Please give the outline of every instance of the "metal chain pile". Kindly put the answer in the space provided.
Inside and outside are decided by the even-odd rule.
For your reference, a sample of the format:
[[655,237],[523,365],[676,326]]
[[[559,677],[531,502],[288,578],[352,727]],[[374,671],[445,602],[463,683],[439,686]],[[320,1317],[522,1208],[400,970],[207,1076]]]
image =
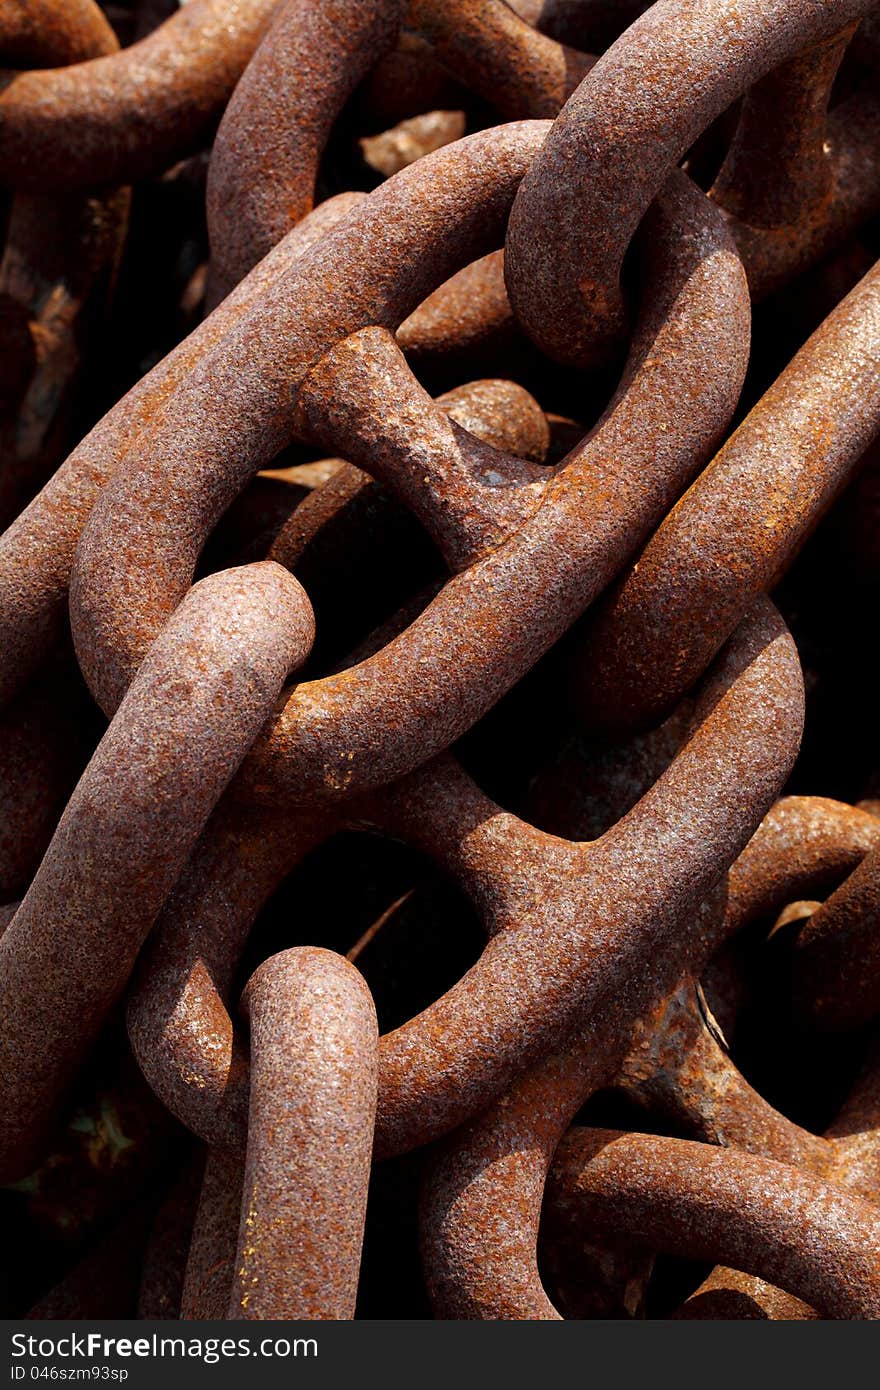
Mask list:
[[0,0],[0,169],[5,235],[0,274],[0,1108],[5,1312],[33,1317],[876,1318],[880,1311],[880,762],[871,648],[880,574],[880,11],[874,0],[191,0]]

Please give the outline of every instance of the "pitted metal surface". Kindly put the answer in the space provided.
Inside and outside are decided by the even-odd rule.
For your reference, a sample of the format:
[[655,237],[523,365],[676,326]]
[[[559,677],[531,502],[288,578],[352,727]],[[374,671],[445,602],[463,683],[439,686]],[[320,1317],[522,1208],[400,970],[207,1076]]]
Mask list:
[[14,1315],[184,1319],[880,1318],[879,752],[865,633],[876,609],[876,451],[880,428],[880,128],[876,0],[486,0],[206,0],[0,1],[0,973],[0,1174],[20,1255],[0,1279]]

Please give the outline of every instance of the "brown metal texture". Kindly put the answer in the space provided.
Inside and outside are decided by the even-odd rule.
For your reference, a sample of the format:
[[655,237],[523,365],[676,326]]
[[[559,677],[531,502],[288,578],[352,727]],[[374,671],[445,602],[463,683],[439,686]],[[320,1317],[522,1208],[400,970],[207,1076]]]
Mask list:
[[[804,1130],[776,1110],[744,1079],[729,1055],[694,977],[685,976],[676,990],[635,1026],[628,1054],[614,1085],[680,1131],[715,1145],[730,1146],[802,1168],[876,1202],[880,1159],[877,1050],[875,1045],[846,1102],[823,1139]],[[775,806],[737,865],[736,905],[729,924],[734,932],[763,919],[798,892],[823,892],[877,845],[880,823],[873,816],[838,803],[812,798],[788,798]],[[734,1316],[784,1318],[814,1317],[817,1313],[764,1280],[729,1269],[717,1269],[683,1305],[678,1317]],[[573,1231],[571,1244],[577,1252],[577,1235]]]
[[676,506],[595,615],[578,678],[578,703],[583,719],[593,727],[623,730],[650,725],[676,704],[758,594],[775,586],[880,430],[880,267],[875,266],[820,326]]
[[[655,1038],[646,1046],[647,1027],[637,1040],[637,1058],[629,1058],[617,1083],[651,1103],[652,1112],[666,1115],[670,1122],[714,1144],[733,1147],[789,1163],[876,1203],[880,1157],[880,1121],[876,1048],[835,1123],[820,1137],[797,1126],[773,1108],[742,1076],[722,1046],[693,982],[685,982],[678,995],[666,1001]],[[741,1316],[781,1318],[817,1316],[763,1278],[750,1278],[741,1271],[717,1267],[678,1310],[677,1317]]]
[[[395,360],[392,339],[380,327],[358,331],[379,319],[391,326],[460,262],[485,249],[545,128],[523,122],[476,135],[421,160],[377,190],[261,296],[261,302],[196,366],[142,446],[136,446],[97,502],[79,548],[71,589],[71,619],[80,663],[93,692],[108,711],[118,703],[144,652],[188,587],[206,533],[246,480],[286,442],[293,428],[326,428],[315,416],[333,399],[329,432],[340,430],[353,450],[377,441],[376,399],[392,369],[407,395],[372,459],[355,458],[377,470],[387,452],[387,478],[431,525],[436,539],[462,568],[416,621],[384,651],[340,675],[296,686],[252,758],[251,794],[271,800],[301,801],[391,781],[462,733],[524,674],[592,599],[698,468],[727,422],[742,382],[746,310],[743,276],[720,219],[686,180],[676,181],[651,218],[648,254],[657,271],[622,386],[599,428],[545,481],[527,473],[522,462],[459,447],[448,466],[443,458],[450,423]],[[176,473],[173,505],[168,502],[168,473],[181,451],[202,464]],[[114,539],[136,514],[136,533],[122,558]],[[345,393],[330,363],[351,374],[353,387]],[[452,185],[460,220],[447,215]],[[429,473],[420,470],[429,451],[438,456]],[[430,265],[418,254],[431,242]]]
[[[845,242],[860,225],[880,209],[880,176],[876,153],[880,136],[880,103],[870,80],[832,111],[826,123],[824,118],[833,72],[850,27],[838,38],[819,45],[815,57],[794,59],[748,92],[731,169],[722,169],[723,187],[712,192],[725,207],[728,196],[738,204],[735,217],[731,211],[731,228],[745,264],[753,297],[760,299],[777,290]],[[400,333],[412,359],[434,369],[448,358],[465,357],[485,341],[509,352],[512,342],[522,356],[524,335],[505,292],[503,255],[495,253],[484,268],[467,267],[453,283],[439,288],[428,313],[421,308]],[[790,126],[791,156],[783,168],[777,131]],[[509,104],[521,114],[529,108],[528,89]],[[798,194],[797,175],[806,171],[812,193]],[[776,190],[776,174],[788,189],[788,203]],[[784,213],[793,220],[766,225],[769,218]],[[748,187],[739,189],[746,167],[751,169]],[[824,76],[825,81],[817,98],[813,81]],[[763,176],[751,175],[752,164],[765,167]],[[612,213],[612,236],[618,224]]]
[[0,183],[30,192],[70,192],[137,178],[161,170],[196,147],[208,135],[260,39],[278,0],[192,0],[150,34],[121,53],[100,57],[65,68],[17,73],[5,72],[0,79]]
[[[233,807],[228,814],[218,812],[161,917],[129,996],[128,1016],[132,1041],[144,1071],[158,1093],[181,1119],[210,1142],[229,1143],[243,1135],[246,1105],[245,1075],[226,1008],[231,981],[250,928],[269,895],[311,849],[338,827],[339,816],[274,817],[267,829],[261,816]],[[452,418],[479,438],[526,458],[541,459],[547,450],[549,430],[544,416],[528,393],[508,382],[479,382],[458,389],[439,399]],[[364,545],[353,526],[368,521],[370,547],[375,548],[383,518],[362,513],[366,495],[378,486],[351,465],[342,465],[329,485],[316,492],[318,531],[338,510],[358,506],[357,516],[347,515],[341,548]],[[314,509],[302,504],[273,543],[269,555],[290,567],[315,528]],[[445,779],[436,780],[442,794]]]
[[[443,151],[401,173],[359,206],[339,229],[344,239],[329,271],[336,280],[335,293],[326,294],[327,267],[318,251],[334,242],[331,236],[306,259],[312,275],[302,283],[302,298],[280,277],[278,304],[260,303],[265,351],[274,337],[272,350],[285,385],[276,407],[276,440],[270,440],[267,428],[258,427],[267,456],[250,461],[244,439],[234,445],[239,467],[247,466],[247,475],[262,463],[267,463],[286,440],[280,429],[291,429],[289,401],[292,390],[278,352],[299,361],[292,374],[302,377],[333,340],[371,320],[378,306],[369,302],[384,293],[370,288],[370,255],[374,265],[381,261],[383,277],[389,273],[392,252],[397,242],[396,257],[412,264],[429,242],[437,258],[445,234],[446,254],[468,259],[465,227],[453,229],[446,214],[448,200],[442,188],[444,167],[459,165],[462,200],[495,164],[495,178],[485,178],[482,193],[474,207],[467,205],[472,237],[492,237],[491,219],[487,215],[493,202],[498,237],[512,190],[509,182],[516,179],[544,129],[540,127],[510,127],[457,145],[457,158]],[[247,314],[242,324],[241,346],[255,368],[258,342]],[[229,387],[246,384],[236,367],[232,372],[229,344],[223,343],[224,374]],[[425,292],[432,287],[432,261],[419,264]],[[499,145],[497,161],[480,158],[486,145]],[[216,372],[205,373],[205,385],[211,379],[211,395],[215,400],[219,385]],[[262,368],[251,372],[250,379],[264,396]],[[398,294],[409,292],[416,304],[423,295],[414,285],[400,287]],[[259,413],[254,402],[239,418],[251,417],[256,428]],[[394,189],[402,187],[411,189],[411,197],[394,199]],[[400,218],[415,210],[421,214],[421,225]],[[146,481],[146,472],[132,469],[132,476]],[[287,239],[266,260],[282,254]],[[172,401],[163,416],[168,420],[176,402]],[[288,334],[285,319],[294,321],[294,331]],[[354,298],[357,291],[366,304],[359,306]],[[194,403],[194,393],[189,389],[185,395]],[[425,167],[433,163],[435,176]],[[233,496],[240,483],[230,489]],[[342,273],[347,258],[349,269]],[[335,316],[342,316],[337,326]]]
[[410,0],[406,14],[407,27],[428,41],[433,55],[457,80],[492,104],[504,119],[555,117],[564,103],[596,61],[592,56],[564,45],[534,29],[501,0]]
[[122,0],[0,0],[0,235],[0,600],[0,1215],[0,1311],[36,1317],[423,1318],[880,1317],[880,956],[877,947],[880,751],[864,653],[880,572],[872,530],[880,399],[878,0],[362,0]]
[[[780,1115],[749,1086],[722,1051],[694,995],[694,976],[721,941],[766,918],[799,892],[824,892],[876,847],[880,824],[866,813],[820,798],[788,798],[776,804],[729,873],[723,917],[710,933],[692,937],[691,964],[678,987],[664,995],[664,984],[655,989],[656,1007],[646,1006],[627,1040],[616,1044],[628,1054],[613,1082],[667,1120],[714,1144],[729,1144],[810,1169],[873,1200],[877,1191],[877,1070],[870,1063],[825,1141],[805,1132]],[[607,1063],[612,1049],[576,1047],[526,1076],[495,1109],[453,1138],[429,1170],[423,1222],[426,1273],[439,1314],[454,1317],[556,1317],[543,1290],[534,1258],[546,1167],[567,1124],[590,1094],[611,1081]],[[743,1308],[772,1308],[774,1316],[805,1316],[794,1301],[765,1283],[724,1270],[707,1282],[681,1316],[754,1316]],[[624,1295],[639,1302],[633,1278]],[[572,803],[567,787],[560,814]],[[734,1286],[737,1301],[722,1303]]]
[[[821,1138],[797,1126],[776,1110],[744,1079],[721,1042],[693,981],[685,981],[676,995],[665,1001],[661,1012],[638,1029],[633,1048],[616,1083],[679,1128],[710,1143],[766,1156],[811,1172],[876,1204],[880,1174],[880,1074],[876,1042],[839,1114]],[[739,1316],[781,1318],[817,1316],[813,1310],[800,1306],[765,1279],[751,1278],[735,1270],[717,1268],[684,1303],[677,1317]]]
[[401,324],[395,337],[418,374],[420,369],[469,374],[476,363],[495,362],[519,348],[520,333],[510,307],[504,282],[503,253],[498,250],[466,266],[431,295]]
[[[380,1043],[380,1082],[377,1151],[398,1151],[442,1134],[497,1097],[517,1073],[594,1018],[600,1030],[609,1000],[663,948],[660,944],[707,893],[752,832],[794,758],[802,719],[800,680],[787,635],[772,610],[761,610],[746,625],[706,680],[689,737],[665,774],[623,819],[596,842],[582,846],[544,835],[524,823],[519,827],[469,798],[461,808],[467,822],[479,809],[479,822],[454,847],[453,867],[466,884],[472,875],[493,936],[477,965],[450,992]],[[412,795],[420,835],[433,824],[432,844],[443,847],[444,807],[422,793],[417,772],[412,789],[400,783],[388,794],[396,817]],[[487,877],[501,835],[509,867],[500,884]],[[713,766],[713,788],[704,785],[700,767]],[[621,1002],[617,1026],[627,1018]],[[640,862],[638,889],[633,877]]]
[[[17,193],[11,203],[0,267],[0,458],[0,531],[14,519],[64,455],[67,443],[73,388],[89,346],[88,338],[115,269],[127,221],[128,193],[113,189],[98,196]],[[100,9],[89,0],[68,4],[42,0],[34,6],[11,2],[0,7],[0,61],[39,67],[70,64],[118,51],[117,40]]]
[[369,1179],[377,1085],[377,1029],[374,1003],[362,975],[342,957],[313,947],[285,952],[260,965],[246,987],[241,1005],[250,1027],[250,1095],[247,1151],[235,1278],[228,1311],[230,1319],[347,1319],[354,1315]]
[[[280,10],[228,106],[212,154],[207,205],[213,254],[207,304],[214,305],[311,208],[318,163],[335,117],[361,78],[381,60],[397,38],[405,8],[407,31],[428,41],[431,58],[448,68],[456,80],[492,103],[505,119],[553,117],[596,60],[537,32],[499,0],[479,4],[458,0],[454,5],[416,2],[404,7],[400,0],[372,0],[372,4],[338,10],[332,1],[289,0]],[[455,338],[458,351],[466,350],[445,285],[435,292],[442,323]],[[471,307],[486,334],[496,304],[491,300]],[[416,318],[407,333],[422,348],[420,328],[429,326]],[[505,328],[510,322],[510,308],[499,282]]]
[[216,304],[312,207],[318,163],[335,118],[361,78],[396,41],[404,0],[371,0],[353,7],[345,0],[328,0],[316,6],[311,0],[287,0],[280,7],[226,109],[213,147],[207,187],[207,210],[211,249],[211,268],[208,292],[208,306]]
[[349,210],[350,200],[347,194],[323,204],[291,232],[275,254],[264,259],[241,288],[137,383],[87,435],[34,500],[0,538],[0,623],[3,657],[0,667],[0,704],[23,687],[61,640],[68,627],[68,589],[73,558],[84,525],[103,486],[174,388],[182,382],[193,363],[221,339],[225,330],[244,312],[257,290]]
[[[822,43],[874,8],[874,0],[839,0],[821,7],[798,0],[658,0],[602,57],[564,107],[545,146],[526,177],[512,209],[506,242],[505,274],[516,317],[545,352],[562,361],[588,365],[617,352],[626,318],[619,277],[631,235],[671,170],[709,123],[741,94],[813,44]],[[850,157],[818,128],[816,103],[806,101],[798,113],[790,109],[791,89],[814,79],[813,63],[789,81],[774,83],[771,107],[791,120],[796,139],[788,148],[792,173],[804,164],[804,145],[812,134],[811,166],[827,157],[832,166],[826,178],[811,178],[805,202],[796,196],[795,220],[763,230],[750,224],[741,247],[753,289],[774,278],[779,255],[797,263],[816,239],[814,185],[826,182],[832,190],[821,220],[827,228],[843,214],[834,205],[838,199],[848,210],[864,191],[860,181],[843,177]],[[855,225],[876,210],[878,196],[876,151],[868,146],[873,191],[855,213]],[[745,130],[744,141],[770,141],[765,112]],[[878,120],[876,94],[867,94],[867,120]],[[824,52],[816,62],[827,95],[828,62]]]
[[590,1028],[572,1034],[566,1047],[533,1067],[495,1104],[448,1139],[428,1164],[422,1206],[422,1243],[425,1274],[437,1316],[459,1318],[554,1318],[559,1316],[543,1289],[535,1257],[545,1178],[556,1147],[577,1112],[592,1094],[613,1082],[627,1056],[634,1067],[653,1041],[652,1025],[638,1020],[664,1020],[684,970],[685,988],[721,943],[787,901],[799,885],[824,886],[849,870],[875,845],[879,824],[868,815],[815,798],[788,798],[776,804],[730,869],[721,891],[680,927],[674,946],[651,956],[652,963],[627,983],[629,1010],[620,1001]]
[[[378,482],[353,464],[339,460],[331,478],[291,508],[290,498],[280,499],[279,524],[270,525],[246,558],[271,558],[293,571],[307,590],[315,607],[318,637],[335,657],[345,652],[345,666],[353,664],[349,649],[394,610],[410,601],[414,590],[436,592],[443,580],[442,558],[415,516]],[[452,433],[467,441],[464,431],[483,443],[533,464],[544,462],[551,443],[548,420],[535,399],[514,381],[484,380],[464,384],[436,398],[453,423]],[[424,609],[430,594],[426,594],[411,616]],[[402,622],[389,637],[407,625]],[[247,497],[253,482],[239,500]]]
[[3,0],[0,10],[0,39],[4,60],[17,68],[77,62],[104,53],[115,52],[118,46],[113,30],[99,6],[91,0],[75,0],[71,3],[61,3],[57,0]]
[[[622,821],[596,842],[582,845],[550,836],[500,810],[447,757],[353,808],[355,816],[398,833],[441,859],[474,897],[491,938],[480,960],[455,987],[406,1025],[381,1038],[377,1154],[402,1152],[443,1134],[490,1102],[543,1051],[556,1046],[573,1028],[591,1033],[593,1013],[600,1028],[609,994],[667,943],[745,842],[783,781],[796,752],[802,714],[799,670],[787,635],[770,607],[756,613],[708,679],[689,738],[667,772]],[[241,837],[247,812],[242,808],[208,832],[169,904],[129,1010],[131,1041],[152,1083],[178,1116],[203,1138],[230,1147],[242,1143],[246,1102],[246,1062],[236,1044],[223,1000],[246,932],[271,887],[321,835],[320,823],[301,815],[299,830],[279,819],[276,836],[260,839],[257,855],[223,854],[221,879],[214,862],[225,836]],[[240,909],[223,913],[223,933],[217,930],[216,884],[221,904],[233,899]],[[228,874],[239,874],[248,863],[247,883],[231,893]],[[710,786],[700,774],[705,765],[714,768]],[[622,1005],[615,1026],[627,1027]]]
[[377,135],[361,137],[359,144],[365,163],[372,169],[387,178],[427,154],[462,137],[466,131],[466,120],[464,111],[435,109],[412,117]]
[[[243,1172],[238,1156],[214,1149],[208,1163],[186,1276],[182,1317],[228,1316],[232,1318],[337,1318],[354,1316],[376,1103],[377,1035],[374,1004],[362,977],[346,960],[330,952],[311,948],[285,952],[260,965],[245,990],[242,1007],[250,1026],[250,1087],[247,1157]],[[234,1240],[241,1206],[237,1253]]]
[[150,653],[69,802],[35,878],[0,942],[0,982],[5,1023],[0,1044],[0,1092],[3,1096],[0,1171],[6,1179],[21,1176],[34,1160],[70,1081],[127,980],[136,955],[202,827],[270,709],[288,672],[307,656],[313,634],[311,609],[298,583],[278,566],[268,564],[209,577],[196,586]]
[[820,1026],[834,1029],[851,1027],[870,1022],[880,1011],[880,853],[874,851],[824,903],[816,904],[799,931],[793,944],[793,987],[801,1008]]
[[698,1259],[722,1252],[729,1263],[750,1273],[762,1274],[833,1318],[877,1319],[880,1311],[880,1212],[877,1208],[797,1169],[738,1150],[663,1137],[574,1128],[562,1141],[551,1171],[548,1210],[549,1223],[577,1223],[597,1234]]
[[[521,386],[507,380],[484,380],[464,384],[436,398],[453,423],[446,440],[450,453],[478,448],[467,436],[472,436],[494,450],[536,464],[544,463],[549,447],[549,427],[543,411],[533,397]],[[395,506],[387,490],[356,465],[342,461],[330,479],[290,512],[272,540],[267,556],[292,569],[303,579],[299,566],[307,549],[321,539],[343,513],[355,508],[357,516],[347,524],[345,537],[333,537],[333,545],[341,551],[363,545],[364,536],[358,536],[358,523],[369,511],[370,543],[383,533],[381,509]],[[407,383],[397,358],[383,340],[380,349],[391,358],[392,369]],[[535,469],[523,471],[526,479],[539,480],[543,475]],[[315,567],[326,561],[326,555],[320,556]],[[487,452],[485,457],[495,462],[495,454]]]
[[274,817],[267,825],[263,816],[225,802],[213,816],[157,923],[128,995],[128,1025],[133,1050],[157,1095],[179,1119],[209,1144],[243,1151],[248,1107],[247,1051],[234,1033],[228,1003],[242,951],[257,915],[275,888],[337,826],[325,817]]
[[[747,92],[737,134],[712,195],[732,214],[734,232],[747,268],[752,294],[760,298],[820,259],[880,207],[880,183],[876,155],[880,123],[880,106],[870,82],[826,122],[826,110],[836,69],[855,25],[850,26],[779,68]],[[410,8],[410,20],[420,20],[455,74],[485,96],[504,93],[501,104],[509,118],[557,113],[572,79],[595,61],[562,45],[542,47],[538,37],[514,19],[507,6],[437,5],[432,1]],[[466,354],[483,337],[505,346],[521,337],[504,288],[502,256],[499,252],[479,278],[462,271],[460,286],[442,286],[435,295],[430,322],[421,310],[404,330],[415,359],[433,365],[438,346]],[[582,36],[608,38],[608,19],[619,34],[623,18],[613,9],[602,17],[578,5],[576,15],[550,13],[548,32],[573,21]],[[458,301],[468,292],[467,324],[463,326]],[[635,14],[650,7],[633,5]],[[485,53],[494,41],[491,60]]]

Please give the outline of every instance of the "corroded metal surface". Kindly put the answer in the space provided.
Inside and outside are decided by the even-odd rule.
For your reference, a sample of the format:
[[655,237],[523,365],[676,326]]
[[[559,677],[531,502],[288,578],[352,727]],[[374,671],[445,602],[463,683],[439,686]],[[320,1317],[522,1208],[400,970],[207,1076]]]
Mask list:
[[0,1259],[10,1310],[33,1317],[348,1318],[880,1318],[879,749],[866,635],[876,610],[880,157],[876,0],[410,0],[133,0],[100,9],[89,0],[0,0],[0,844],[0,1179],[15,1267]]
[[[63,458],[69,434],[73,387],[89,347],[89,335],[116,269],[126,228],[129,198],[127,189],[111,189],[92,195],[18,193],[11,202],[0,269],[0,375],[3,381],[0,409],[0,454],[4,460],[0,483],[0,529],[5,529]],[[67,4],[44,0],[34,5],[9,2],[0,9],[0,62],[18,67],[57,68],[118,52],[117,39],[100,9],[89,0]]]
[[257,45],[277,0],[192,0],[144,39],[117,55],[94,58],[66,69],[5,74],[0,95],[0,179],[6,185],[31,191],[80,189],[132,178],[165,167],[197,145],[223,107]]
[[247,1153],[235,1274],[228,1316],[239,1319],[284,1318],[351,1318],[354,1314],[367,1196],[376,1101],[377,1067],[375,1008],[367,986],[354,966],[329,952],[308,948],[277,955],[262,965],[248,983],[241,1003],[250,1026],[251,1074]]
[[[529,173],[512,211],[506,247],[506,273],[517,316],[545,349],[562,360],[588,363],[608,351],[623,331],[624,313],[619,280],[624,255],[632,233],[668,174],[703,129],[747,88],[813,43],[828,38],[872,9],[872,0],[845,0],[819,8],[796,0],[697,3],[693,0],[659,0],[614,43],[566,104],[540,157]],[[571,162],[577,169],[577,198],[571,197]]]
[[8,1179],[26,1172],[71,1078],[124,986],[137,953],[211,809],[240,762],[289,671],[306,657],[313,635],[311,608],[297,582],[279,567],[269,564],[209,577],[196,586],[144,664],[68,804],[34,880],[0,942],[4,1023],[2,1042],[3,1135],[0,1170]]
[[216,303],[311,209],[319,159],[338,113],[360,80],[396,40],[403,0],[374,0],[353,8],[344,1],[315,6],[303,0],[288,0],[280,8],[227,107],[212,151],[207,190],[207,210],[212,253],[209,303]]
[[650,724],[672,706],[756,596],[777,583],[880,429],[880,269],[869,273],[814,334],[671,513],[597,614],[594,636],[584,655],[581,707],[586,719],[618,729]]
[[876,1207],[785,1165],[731,1149],[666,1138],[573,1129],[562,1142],[551,1178],[550,1221],[578,1220],[598,1235],[612,1230],[620,1238],[698,1259],[718,1249],[733,1264],[766,1275],[832,1317],[877,1319],[880,1294],[880,1268],[877,1257],[880,1217]]
[[880,856],[875,850],[835,893],[808,915],[794,945],[793,963],[794,985],[803,1008],[825,1027],[855,1027],[872,1020],[880,1009],[880,947],[878,925],[880,906]]

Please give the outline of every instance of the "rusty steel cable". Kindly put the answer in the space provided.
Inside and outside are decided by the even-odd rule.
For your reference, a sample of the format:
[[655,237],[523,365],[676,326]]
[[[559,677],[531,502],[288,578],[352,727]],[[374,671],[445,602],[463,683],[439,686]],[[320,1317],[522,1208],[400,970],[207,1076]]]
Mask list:
[[0,1197],[20,1259],[0,1277],[13,1316],[202,1319],[880,1318],[880,1101],[878,1097],[880,755],[865,634],[877,600],[876,455],[880,417],[878,0],[409,0],[0,1],[0,1116]]

